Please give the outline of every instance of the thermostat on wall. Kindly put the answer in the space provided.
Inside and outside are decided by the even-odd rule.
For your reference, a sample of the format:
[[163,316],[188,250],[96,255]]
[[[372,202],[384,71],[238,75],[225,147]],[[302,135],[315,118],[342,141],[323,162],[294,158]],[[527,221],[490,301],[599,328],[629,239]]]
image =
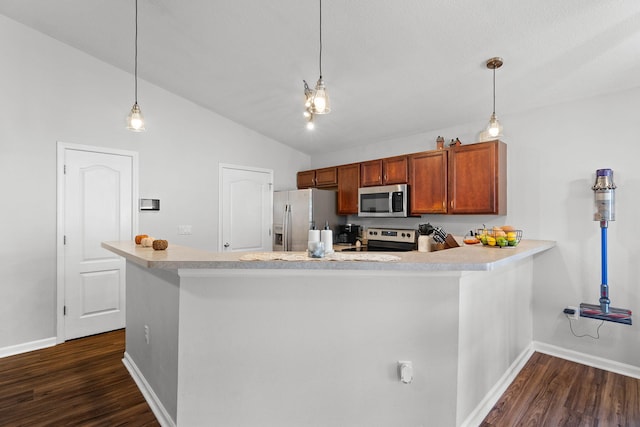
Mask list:
[[160,203],[159,199],[140,199],[140,210],[143,211],[159,211],[160,209]]

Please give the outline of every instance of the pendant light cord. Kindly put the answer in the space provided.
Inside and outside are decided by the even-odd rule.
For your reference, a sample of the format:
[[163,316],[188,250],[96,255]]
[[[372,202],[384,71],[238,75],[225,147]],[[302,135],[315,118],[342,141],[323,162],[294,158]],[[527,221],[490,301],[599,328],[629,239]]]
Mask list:
[[134,80],[135,78],[134,84],[135,100],[135,104],[137,104],[137,95],[138,91],[137,82],[137,70],[138,66],[137,62],[138,52],[138,0],[135,0],[135,37],[134,60]]
[[496,97],[495,93],[495,66],[493,69],[493,114],[495,114],[495,101]]
[[319,71],[320,79],[322,79],[322,0],[319,0],[319,23],[320,27],[319,32],[320,36],[319,41]]

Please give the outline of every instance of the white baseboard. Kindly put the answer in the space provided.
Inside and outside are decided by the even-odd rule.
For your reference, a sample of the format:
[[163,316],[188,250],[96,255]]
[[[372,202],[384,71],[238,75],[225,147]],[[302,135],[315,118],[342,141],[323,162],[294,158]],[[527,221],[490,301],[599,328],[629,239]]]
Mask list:
[[544,343],[534,341],[532,344],[534,350],[539,352],[600,369],[635,378],[640,379],[640,367],[626,364],[570,350]]
[[170,416],[161,402],[140,371],[135,363],[128,354],[129,353],[125,352],[122,361],[137,385],[158,421],[162,427],[177,427],[174,421]]
[[42,349],[54,346],[58,343],[56,337],[49,338],[38,340],[21,344],[0,348],[0,358],[6,357]]
[[478,405],[458,427],[472,427],[479,426],[507,389],[522,369],[534,352],[532,345],[529,345],[515,360],[509,367],[504,374],[491,389]]

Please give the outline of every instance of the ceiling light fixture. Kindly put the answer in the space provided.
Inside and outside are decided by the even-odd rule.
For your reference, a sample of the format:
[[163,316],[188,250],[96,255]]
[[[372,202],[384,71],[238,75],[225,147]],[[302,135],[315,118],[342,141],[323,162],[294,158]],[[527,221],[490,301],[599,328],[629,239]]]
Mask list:
[[135,94],[135,100],[127,119],[127,129],[136,132],[140,132],[145,130],[144,119],[137,101],[138,84],[137,83],[137,63],[138,41],[138,0],[135,0],[135,43],[134,66]]
[[329,99],[322,75],[322,0],[319,0],[319,78],[313,91],[309,87],[306,81],[303,80],[305,97],[305,110],[304,115],[307,120],[307,129],[313,129],[313,118],[317,113],[318,115],[327,114],[331,111]]
[[306,81],[303,80],[305,89],[304,91],[305,95],[305,110],[303,114],[307,122],[306,127],[308,130],[312,130],[315,128],[314,119],[314,115],[311,109],[313,94]]
[[304,86],[305,104],[305,110],[303,114],[306,119],[307,117],[307,119],[313,115],[312,109],[313,95],[313,91],[309,88],[308,83],[304,80],[303,79]]
[[495,111],[495,70],[503,65],[503,59],[499,57],[495,57],[488,60],[486,64],[487,68],[493,70],[493,111],[489,123],[487,127],[487,133],[492,137],[496,137],[502,135],[502,126],[498,120]]

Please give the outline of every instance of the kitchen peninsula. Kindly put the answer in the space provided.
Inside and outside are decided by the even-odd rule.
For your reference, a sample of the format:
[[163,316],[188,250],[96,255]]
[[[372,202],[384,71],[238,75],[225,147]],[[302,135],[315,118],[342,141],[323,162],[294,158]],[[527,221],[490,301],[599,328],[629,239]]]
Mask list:
[[[552,248],[555,242],[524,240],[515,249],[466,246],[431,253],[399,252],[389,261],[305,260],[302,252],[299,260],[242,260],[246,253],[216,253],[172,245],[165,251],[153,251],[128,241],[103,243],[103,247],[127,258],[127,333],[125,362],[162,424],[182,426],[221,425],[246,426],[387,426],[466,425],[482,415],[493,393],[529,358],[532,339],[532,294],[534,257]],[[398,379],[398,361],[412,361],[414,378],[407,385]]]

